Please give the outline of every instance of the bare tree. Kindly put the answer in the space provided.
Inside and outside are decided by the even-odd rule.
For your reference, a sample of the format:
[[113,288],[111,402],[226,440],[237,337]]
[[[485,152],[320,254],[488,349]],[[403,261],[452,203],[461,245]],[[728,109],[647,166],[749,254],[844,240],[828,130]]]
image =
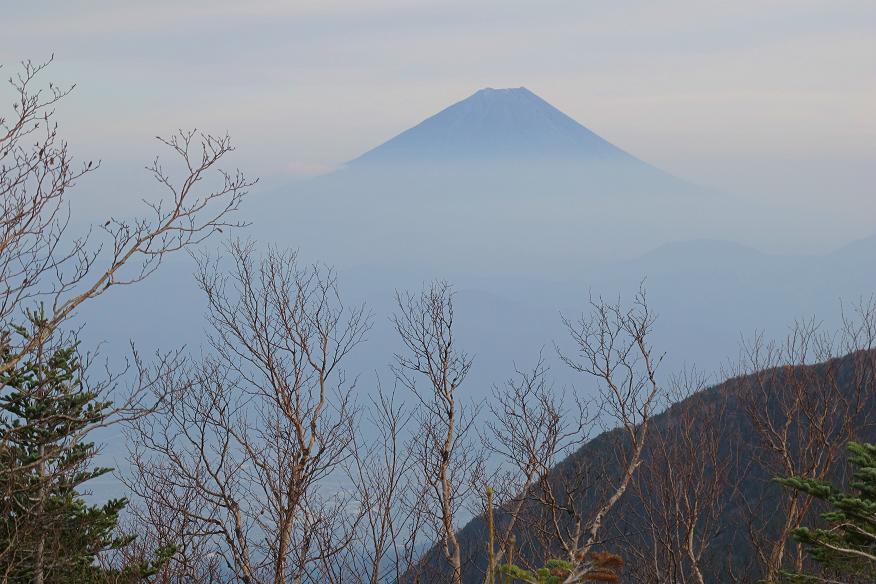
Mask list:
[[636,566],[627,565],[639,582],[706,583],[706,574],[717,573],[723,566],[725,554],[722,549],[718,558],[710,554],[712,545],[724,529],[725,511],[739,501],[738,486],[745,476],[745,465],[738,457],[739,435],[732,435],[728,422],[728,396],[726,391],[705,395],[706,377],[693,370],[686,370],[669,381],[666,398],[668,407],[661,424],[652,431],[641,469],[632,484],[635,497],[626,510],[630,515],[629,523],[635,523],[634,538],[624,548],[635,560]]
[[[180,161],[180,173],[167,171],[157,158],[148,168],[167,195],[148,202],[146,215],[128,219],[109,218],[96,229],[108,238],[109,246],[94,242],[92,229],[78,235],[71,232],[72,193],[78,181],[100,166],[92,161],[76,165],[65,141],[60,137],[54,109],[73,89],[40,82],[50,61],[38,64],[26,60],[9,82],[14,98],[11,112],[0,115],[0,336],[0,375],[11,375],[27,363],[36,363],[62,346],[78,343],[68,324],[81,305],[106,293],[112,287],[139,282],[155,271],[166,256],[196,244],[224,228],[242,225],[231,219],[248,189],[255,183],[238,171],[226,172],[219,169],[220,160],[233,150],[229,138],[184,132],[162,141]],[[104,370],[101,378],[95,377],[94,356],[82,356],[83,371],[88,373],[87,391],[101,415],[91,415],[64,443],[21,464],[0,465],[0,479],[7,487],[31,472],[48,481],[47,472],[62,472],[58,464],[70,450],[81,446],[95,429],[141,417],[154,409],[163,398],[156,390],[162,377],[173,374],[179,366],[179,354],[162,354],[149,366],[133,348],[128,364],[120,371]],[[4,562],[16,548],[34,534],[37,538],[35,578],[40,581],[50,560],[64,561],[41,552],[41,527],[30,513],[46,506],[40,496],[31,510],[17,508],[11,536],[5,539],[0,558]],[[4,407],[0,447],[3,452],[36,427],[63,425],[66,421],[49,411],[40,419],[26,419]],[[46,388],[38,383],[31,388],[33,398],[45,398]],[[2,500],[11,502],[10,492],[2,492]],[[9,397],[11,388],[5,385],[0,392]]]
[[411,445],[414,460],[422,486],[422,500],[419,507],[436,540],[450,571],[450,581],[454,584],[461,584],[463,573],[463,551],[456,533],[460,510],[476,501],[483,471],[483,454],[473,439],[472,425],[477,413],[476,408],[464,406],[460,399],[460,388],[472,365],[472,359],[456,346],[453,297],[450,286],[443,282],[435,282],[417,295],[397,294],[398,310],[393,322],[407,352],[397,354],[397,365],[394,369],[398,380],[413,393],[419,404],[417,423]]
[[[563,391],[556,391],[547,378],[549,370],[542,355],[531,370],[516,370],[516,376],[508,380],[504,386],[494,388],[486,425],[488,431],[484,438],[485,448],[500,459],[505,470],[491,480],[495,490],[499,521],[495,552],[490,554],[487,569],[487,579],[509,554],[512,537],[518,550],[529,552],[519,556],[525,564],[527,557],[543,557],[551,546],[540,537],[547,531],[539,520],[541,509],[532,509],[532,490],[545,481],[559,461],[587,440],[590,420],[584,403]],[[524,531],[515,536],[516,529],[522,526]]]
[[299,268],[294,254],[270,249],[262,261],[256,259],[253,245],[234,242],[228,250],[233,262],[229,275],[222,272],[218,260],[202,259],[197,279],[208,300],[211,351],[186,377],[175,380],[174,397],[160,413],[132,424],[131,457],[135,470],[128,487],[145,502],[141,509],[147,518],[156,510],[168,510],[186,519],[183,541],[199,541],[219,557],[235,579],[246,582],[322,582],[326,557],[339,553],[348,544],[359,515],[354,509],[355,498],[339,486],[341,465],[353,454],[354,415],[350,391],[352,386],[340,368],[345,358],[362,341],[371,321],[364,307],[346,308],[339,299],[334,273],[318,267]]
[[121,528],[123,533],[135,537],[131,543],[113,554],[105,554],[97,558],[108,568],[121,565],[135,565],[151,561],[158,554],[169,552],[169,559],[161,564],[152,581],[158,584],[192,583],[217,584],[227,581],[227,574],[223,574],[224,566],[219,555],[214,553],[210,539],[205,537],[191,537],[200,530],[196,517],[199,511],[197,499],[190,492],[187,499],[174,499],[174,504],[185,508],[187,512],[180,512],[160,496],[142,500],[131,506]]
[[[594,502],[592,513],[582,514],[580,497],[582,485],[589,477],[567,471],[559,478],[541,481],[538,497],[549,513],[555,536],[567,558],[574,566],[563,582],[571,584],[585,581],[589,573],[598,568],[594,560],[593,547],[601,543],[600,532],[607,516],[628,489],[641,462],[655,404],[661,390],[657,377],[657,369],[662,357],[654,357],[649,338],[656,318],[649,308],[644,291],[639,291],[630,307],[598,300],[591,300],[591,314],[574,321],[564,320],[576,348],[575,356],[561,354],[562,359],[572,368],[595,379],[598,384],[595,401],[602,423],[615,428],[608,438],[614,442],[612,468],[603,468],[593,483],[597,487],[591,495]],[[594,469],[584,466],[588,473]]]
[[[826,334],[815,321],[797,322],[783,343],[765,342],[760,335],[744,346],[742,363],[738,372],[746,374],[738,391],[755,440],[754,461],[760,480],[769,481],[778,476],[803,476],[822,480],[843,468],[845,446],[865,424],[872,422],[870,415],[876,383],[876,356],[873,351],[876,340],[876,305],[871,299],[855,306],[855,316],[844,315],[844,326],[838,335]],[[787,568],[800,572],[805,557],[802,548],[790,539],[791,531],[802,523],[814,504],[812,498],[797,491],[765,487],[756,498],[746,499],[749,533],[761,577],[771,582],[776,580],[780,571]],[[843,367],[836,357],[849,353],[851,365]],[[765,516],[777,517],[778,521],[764,521]]]
[[353,457],[347,465],[347,475],[350,483],[355,486],[356,500],[363,514],[354,543],[340,559],[338,573],[346,575],[346,579],[336,578],[337,582],[347,581],[364,584],[396,583],[415,566],[417,546],[422,517],[412,496],[417,492],[417,483],[414,479],[413,459],[408,444],[410,429],[410,409],[398,402],[394,391],[387,393],[379,383],[377,394],[370,398],[366,425],[359,425],[362,430],[353,440]]
[[[105,293],[110,287],[136,283],[155,271],[167,255],[198,243],[222,229],[242,225],[231,218],[249,188],[255,184],[239,171],[228,172],[218,169],[219,162],[233,149],[229,138],[182,131],[167,139],[157,138],[182,162],[182,178],[176,180],[157,157],[147,169],[168,195],[147,204],[149,213],[133,219],[109,218],[98,228],[108,236],[110,246],[91,245],[89,232],[77,236],[68,232],[70,221],[69,193],[79,180],[99,166],[91,161],[76,167],[66,142],[59,136],[53,108],[74,88],[38,87],[39,77],[49,63],[37,64],[25,60],[21,71],[9,81],[16,98],[11,115],[0,115],[0,313],[0,328],[8,356],[0,366],[0,372],[9,370],[42,343],[84,303]],[[18,342],[7,333],[23,311],[39,303],[48,311],[40,329]]]

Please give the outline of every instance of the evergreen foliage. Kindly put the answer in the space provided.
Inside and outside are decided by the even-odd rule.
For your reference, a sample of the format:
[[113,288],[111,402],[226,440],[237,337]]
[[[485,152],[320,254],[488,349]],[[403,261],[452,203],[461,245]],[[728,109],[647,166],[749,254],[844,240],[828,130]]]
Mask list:
[[[89,389],[82,376],[82,366],[75,342],[50,348],[42,343],[23,360],[0,375],[0,572],[8,576],[3,580],[13,583],[36,582],[53,583],[137,582],[154,572],[158,564],[167,558],[171,550],[161,550],[155,562],[107,570],[97,565],[98,554],[126,547],[134,537],[117,535],[119,516],[127,503],[126,499],[112,499],[101,505],[89,505],[83,498],[83,484],[111,472],[111,468],[92,466],[97,451],[94,443],[87,440],[88,433],[105,420],[111,404]],[[40,314],[30,314],[30,327],[17,327],[13,333],[27,338],[39,332],[46,322]],[[11,358],[7,343],[0,350],[4,364]]]
[[804,546],[809,556],[828,576],[805,573],[782,573],[784,581],[796,584],[806,584],[818,582],[876,582],[876,444],[850,442],[848,446],[850,464],[857,467],[850,482],[849,491],[845,492],[826,482],[800,477],[778,479],[779,483],[828,503],[832,508],[820,516],[828,524],[824,527],[799,527],[794,532],[794,538]]
[[[512,583],[523,582],[529,584],[563,584],[575,568],[575,565],[570,562],[559,559],[552,559],[547,561],[544,567],[533,570],[527,570],[513,564],[507,564],[500,567],[500,573],[509,577]],[[614,583],[620,581],[619,572],[623,566],[623,560],[620,556],[606,552],[592,552],[588,557],[587,561],[589,568],[582,579],[576,582],[605,582]]]

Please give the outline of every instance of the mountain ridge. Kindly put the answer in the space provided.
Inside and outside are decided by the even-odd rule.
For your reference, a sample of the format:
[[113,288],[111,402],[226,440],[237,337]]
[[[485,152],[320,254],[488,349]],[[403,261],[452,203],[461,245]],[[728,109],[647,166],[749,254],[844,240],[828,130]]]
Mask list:
[[[870,415],[876,402],[872,373],[876,367],[876,349],[855,350],[817,363],[775,367],[732,375],[668,406],[652,418],[652,434],[661,434],[674,440],[673,429],[685,412],[696,420],[704,419],[704,412],[721,410],[727,443],[721,442],[721,456],[738,456],[737,461],[751,460],[756,447],[751,437],[754,431],[745,412],[743,393],[756,386],[769,391],[770,399],[763,405],[771,410],[777,408],[778,396],[784,386],[805,380],[809,392],[816,386],[837,383],[839,389],[848,399],[858,395],[866,401],[854,423],[855,440],[876,441],[876,425]],[[746,501],[756,501],[768,510],[777,506],[783,488],[767,470],[737,463],[723,480],[727,488],[737,485],[743,497],[736,497],[720,510],[720,529],[715,532],[701,560],[706,582],[724,581],[729,572],[751,575],[755,551],[747,537],[744,509]],[[620,554],[629,560],[635,560],[639,545],[645,550],[649,544],[640,526],[644,516],[640,501],[630,488],[606,519],[598,546]],[[545,480],[553,482],[572,475],[583,467],[610,469],[601,479],[618,480],[622,469],[613,463],[616,449],[626,441],[622,429],[614,428],[598,434],[561,460],[550,470]],[[485,541],[487,537],[486,519],[479,514],[456,531],[465,551],[463,584],[478,584],[483,581],[486,563]],[[561,557],[563,551],[555,547],[540,550],[537,535],[529,534],[519,525],[514,530],[517,539],[516,556],[522,564],[543,562],[545,556]],[[426,553],[416,571],[426,574],[425,582],[444,582],[447,576],[447,568],[439,549],[433,548]],[[600,503],[600,484],[594,484],[581,491],[575,505],[585,516]],[[827,475],[838,480],[842,477],[843,459],[838,459]],[[507,508],[499,507],[495,513],[497,526],[507,520]],[[656,447],[653,438],[646,446],[643,460],[648,460]],[[692,442],[703,433],[702,424],[696,424]],[[714,469],[708,468],[703,475],[708,481]],[[399,582],[405,584],[412,581],[407,573]],[[856,387],[854,382],[862,379],[866,387]]]

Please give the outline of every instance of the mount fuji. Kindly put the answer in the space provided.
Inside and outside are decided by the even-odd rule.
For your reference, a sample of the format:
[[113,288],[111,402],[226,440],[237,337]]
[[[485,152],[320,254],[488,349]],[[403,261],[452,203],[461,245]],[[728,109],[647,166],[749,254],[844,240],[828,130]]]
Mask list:
[[613,160],[635,163],[639,161],[585,127],[524,87],[505,89],[486,88],[445,109],[350,162],[353,167],[368,165],[414,163],[427,164],[508,159],[533,161],[564,160]]
[[331,174],[288,185],[256,210],[257,221],[307,254],[338,265],[415,265],[425,268],[510,273],[565,270],[570,262],[636,255],[672,239],[714,237],[708,217],[727,217],[711,208],[722,198],[650,165],[599,136],[524,87],[506,89],[482,89],[359,156]]

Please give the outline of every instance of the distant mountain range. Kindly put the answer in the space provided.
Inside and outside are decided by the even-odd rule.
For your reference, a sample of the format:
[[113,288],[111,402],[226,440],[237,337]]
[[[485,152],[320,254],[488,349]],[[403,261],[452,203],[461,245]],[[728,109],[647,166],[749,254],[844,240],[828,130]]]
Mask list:
[[[854,242],[829,254],[772,255],[735,242],[732,233],[787,228],[728,196],[695,188],[613,146],[526,90],[483,90],[349,163],[344,170],[315,179],[295,182],[273,193],[253,192],[240,216],[254,226],[237,234],[268,244],[299,249],[302,262],[322,262],[337,268],[342,295],[349,304],[365,301],[376,315],[368,342],[350,358],[349,373],[362,375],[362,388],[377,370],[384,380],[392,378],[386,367],[399,343],[390,321],[395,290],[415,290],[434,277],[448,279],[457,291],[461,346],[476,357],[465,387],[466,399],[485,400],[493,383],[502,383],[517,364],[526,367],[543,350],[550,360],[554,341],[563,348],[567,338],[559,315],[575,316],[585,309],[589,294],[627,297],[644,282],[658,317],[653,344],[667,355],[668,369],[693,364],[711,373],[737,356],[740,340],[761,331],[768,338],[781,337],[795,318],[815,318],[828,332],[840,323],[839,300],[848,304],[876,293],[876,237]],[[119,353],[133,337],[143,351],[186,345],[195,352],[203,342],[203,299],[192,279],[193,264],[186,258],[177,258],[140,286],[115,290],[99,305],[109,311],[95,316],[85,309],[89,338]],[[558,365],[552,372],[558,385],[571,385],[578,380]],[[519,136],[514,149],[493,149],[497,136]],[[570,154],[553,159],[538,153],[552,149]]]

